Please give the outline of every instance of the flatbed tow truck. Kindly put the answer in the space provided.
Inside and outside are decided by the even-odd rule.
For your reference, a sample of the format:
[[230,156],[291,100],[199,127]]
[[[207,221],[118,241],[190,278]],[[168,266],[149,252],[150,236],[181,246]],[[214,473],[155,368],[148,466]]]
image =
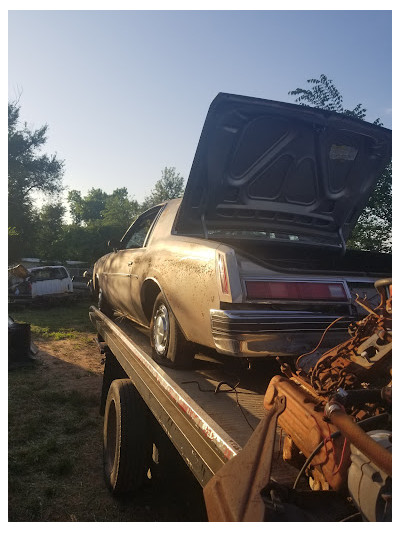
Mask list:
[[170,440],[202,487],[209,521],[333,521],[360,520],[360,513],[343,495],[331,490],[318,491],[310,490],[306,478],[299,475],[299,469],[283,461],[281,447],[285,435],[278,425],[280,413],[285,409],[286,398],[280,394],[276,397],[270,410],[264,409],[264,398],[270,379],[278,372],[273,360],[259,361],[256,369],[246,369],[241,361],[211,353],[198,353],[190,369],[179,370],[160,366],[152,359],[149,341],[144,332],[125,319],[111,319],[94,306],[90,306],[89,316],[98,333],[97,342],[105,362],[100,413],[104,414],[104,469],[106,482],[113,494],[139,489],[154,459],[154,445],[160,432]]

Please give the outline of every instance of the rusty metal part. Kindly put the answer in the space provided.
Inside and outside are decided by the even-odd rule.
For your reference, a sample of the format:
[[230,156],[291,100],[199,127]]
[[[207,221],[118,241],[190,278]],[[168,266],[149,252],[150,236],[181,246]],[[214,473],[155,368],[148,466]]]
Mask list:
[[264,521],[265,507],[264,501],[260,493],[270,481],[275,437],[278,418],[285,409],[286,404],[285,397],[277,397],[272,407],[259,424],[247,443],[239,454],[226,463],[214,476],[203,489],[204,497],[209,521],[219,522],[224,521],[232,522],[253,521]]
[[387,314],[392,314],[392,278],[387,278],[385,279],[377,280],[374,285],[381,297],[381,301],[378,308],[385,310]]
[[357,293],[356,296],[355,303],[365,309],[368,313],[369,314],[374,314],[375,316],[379,316],[366,302],[368,301],[367,298],[361,299],[359,295]]
[[387,450],[381,446],[361,429],[354,421],[351,417],[346,414],[341,404],[334,402],[327,402],[325,409],[325,413],[336,427],[340,430],[343,435],[363,453],[379,468],[383,470],[387,475],[392,476],[392,454]]
[[326,396],[334,392],[339,388],[350,389],[361,388],[363,383],[367,383],[376,387],[381,387],[388,383],[391,366],[392,336],[391,301],[389,298],[391,294],[391,279],[377,282],[376,287],[380,295],[380,304],[374,310],[366,306],[358,298],[356,302],[369,311],[369,315],[352,326],[351,338],[326,352],[315,364],[313,368],[305,372],[300,363],[303,356],[299,357],[296,363],[299,377],[305,378],[318,395]]
[[[277,395],[286,395],[287,407],[278,422],[287,435],[284,448],[284,459],[297,467],[300,450],[307,459],[301,468],[301,472],[307,472],[310,478],[310,486],[319,490],[330,487],[338,491],[346,489],[348,469],[350,465],[350,442],[354,442],[354,433],[357,441],[355,445],[367,455],[372,452],[377,460],[376,466],[380,467],[378,444],[365,433],[354,421],[360,422],[391,408],[391,387],[387,385],[391,380],[392,350],[391,279],[377,281],[375,285],[380,297],[380,304],[374,310],[358,297],[357,302],[370,314],[352,326],[349,339],[316,358],[307,353],[298,357],[295,370],[278,358],[282,372],[286,377],[276,376],[271,380],[264,399],[264,407],[270,409]],[[383,449],[385,465],[381,469],[386,472],[391,468],[391,456]],[[343,432],[335,420],[347,416],[347,426]],[[328,424],[328,420],[325,415],[329,415],[333,424]],[[330,398],[324,415],[324,407]]]
[[282,395],[286,397],[286,408],[279,418],[279,425],[290,437],[305,457],[309,457],[320,443],[325,440],[324,444],[311,462],[311,467],[320,469],[331,487],[336,490],[340,490],[346,485],[348,468],[350,463],[350,454],[349,447],[345,445],[344,436],[339,436],[333,443],[329,436],[338,430],[333,424],[329,424],[325,421],[321,399],[313,395],[298,381],[280,376],[274,376],[271,380],[264,399],[264,407],[268,410],[272,408],[276,397]]

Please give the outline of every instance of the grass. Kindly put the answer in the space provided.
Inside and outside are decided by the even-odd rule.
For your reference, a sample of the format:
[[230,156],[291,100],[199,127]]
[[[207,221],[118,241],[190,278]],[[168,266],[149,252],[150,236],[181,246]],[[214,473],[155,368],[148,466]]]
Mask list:
[[62,305],[62,303],[54,304],[50,307],[43,304],[40,306],[15,307],[10,309],[10,314],[15,321],[20,322],[30,323],[33,338],[40,338],[57,340],[78,338],[80,333],[88,333],[93,334],[93,330],[88,315],[88,310],[90,303],[88,299],[84,298],[82,300],[70,302],[68,305]]
[[97,414],[98,398],[92,394],[87,395],[75,390],[59,390],[45,374],[45,369],[40,363],[28,368],[23,368],[9,373],[9,473],[10,521],[33,521],[49,519],[52,514],[51,505],[62,493],[67,494],[62,489],[64,485],[70,483],[80,465],[82,448],[95,437],[99,440],[101,432],[101,419]]
[[87,344],[93,341],[94,331],[88,317],[89,301],[82,301],[63,307],[59,305],[47,308],[28,308],[10,310],[10,314],[16,321],[31,323],[34,342],[42,349],[33,365],[9,370],[9,492],[9,522],[108,521],[186,521],[205,520],[200,487],[193,484],[193,477],[182,483],[178,468],[184,469],[184,477],[191,474],[174,460],[174,479],[168,479],[165,486],[155,484],[152,479],[138,494],[119,499],[111,497],[104,483],[102,469],[102,442],[103,420],[99,413],[99,403],[102,379],[99,355],[95,346]]

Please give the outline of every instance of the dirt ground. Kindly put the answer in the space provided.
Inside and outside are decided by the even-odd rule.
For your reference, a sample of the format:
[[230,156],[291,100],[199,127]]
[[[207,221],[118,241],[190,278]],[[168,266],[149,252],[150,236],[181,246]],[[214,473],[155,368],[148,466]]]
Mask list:
[[105,486],[102,470],[102,418],[99,413],[99,404],[103,367],[101,361],[102,357],[94,343],[94,335],[81,334],[72,339],[34,339],[40,350],[33,365],[9,371],[9,521],[16,521],[201,521],[206,520],[201,488],[177,454],[170,457],[176,464],[176,474],[173,479],[150,479],[140,492],[117,499],[111,496]]

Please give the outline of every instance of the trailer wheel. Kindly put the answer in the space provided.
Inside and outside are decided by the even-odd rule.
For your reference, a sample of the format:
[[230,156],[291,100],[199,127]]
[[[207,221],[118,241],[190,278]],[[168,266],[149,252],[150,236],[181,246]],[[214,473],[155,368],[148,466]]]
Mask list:
[[153,350],[153,359],[159,364],[170,367],[180,368],[189,366],[193,359],[195,351],[194,345],[186,340],[170,308],[161,292],[157,297],[154,304],[152,317],[150,325],[151,337],[151,342]]
[[113,381],[108,392],[105,409],[103,437],[103,461],[105,481],[112,494],[116,495],[138,490],[145,480],[151,462],[152,444],[149,434],[146,413],[146,407],[135,387],[129,379],[119,379]]

